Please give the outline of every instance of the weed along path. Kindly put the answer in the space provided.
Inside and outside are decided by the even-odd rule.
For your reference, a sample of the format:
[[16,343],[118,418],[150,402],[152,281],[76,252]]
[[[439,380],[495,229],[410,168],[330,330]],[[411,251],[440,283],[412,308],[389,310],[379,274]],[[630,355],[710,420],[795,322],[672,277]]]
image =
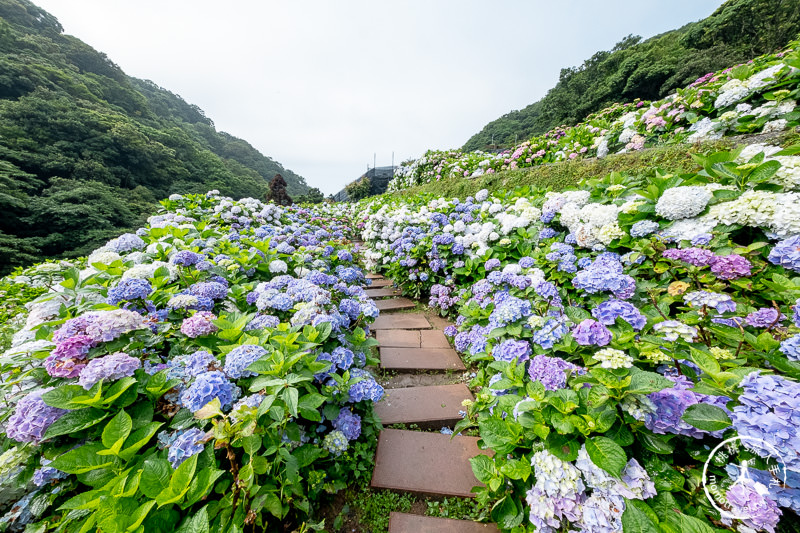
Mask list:
[[[464,383],[444,384],[447,371],[464,371],[465,367],[457,353],[451,348],[442,330],[434,326],[424,314],[403,311],[415,308],[415,302],[398,296],[399,292],[391,288],[391,281],[377,275],[370,275],[374,285],[367,293],[375,299],[382,314],[372,327],[378,341],[382,369],[397,372],[387,385],[384,399],[376,405],[376,412],[384,426],[398,425],[415,427],[419,429],[384,429],[379,436],[371,487],[431,497],[474,497],[470,489],[479,484],[472,471],[469,458],[484,452],[477,447],[478,437],[458,436],[452,437],[430,429],[452,428],[461,417],[462,401],[474,398]],[[389,519],[389,533],[462,532],[497,532],[495,525],[394,512]]]

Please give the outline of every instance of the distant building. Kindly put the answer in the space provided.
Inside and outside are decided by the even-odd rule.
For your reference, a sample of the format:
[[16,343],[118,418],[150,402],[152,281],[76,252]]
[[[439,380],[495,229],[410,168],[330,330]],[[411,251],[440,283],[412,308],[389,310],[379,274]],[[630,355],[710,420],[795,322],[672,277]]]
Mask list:
[[[371,168],[354,181],[356,181],[366,176],[370,179],[370,191],[369,196],[373,196],[383,194],[387,189],[390,182],[394,175],[394,170],[398,167],[387,166]],[[345,188],[333,195],[333,200],[340,202],[345,202],[350,200]]]

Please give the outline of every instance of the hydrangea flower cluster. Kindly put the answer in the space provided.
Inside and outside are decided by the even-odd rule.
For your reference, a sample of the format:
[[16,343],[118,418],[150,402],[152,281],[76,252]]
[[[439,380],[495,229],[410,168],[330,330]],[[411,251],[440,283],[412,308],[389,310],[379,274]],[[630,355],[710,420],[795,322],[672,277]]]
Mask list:
[[68,412],[66,410],[49,406],[43,401],[42,396],[51,389],[41,389],[29,393],[17,403],[15,410],[6,423],[6,435],[17,442],[37,444],[41,441],[50,425]]

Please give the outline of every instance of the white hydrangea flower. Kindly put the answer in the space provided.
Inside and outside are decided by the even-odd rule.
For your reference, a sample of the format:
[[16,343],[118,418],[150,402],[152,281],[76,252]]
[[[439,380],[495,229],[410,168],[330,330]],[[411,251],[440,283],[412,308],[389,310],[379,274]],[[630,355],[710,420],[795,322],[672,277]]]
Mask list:
[[699,215],[707,206],[713,195],[709,190],[701,186],[680,186],[666,190],[658,200],[655,210],[658,215],[669,220],[676,220],[693,217]]
[[276,260],[271,261],[269,265],[269,269],[271,273],[286,273],[288,269],[287,264],[283,261],[279,259],[274,259]]
[[599,361],[602,368],[616,369],[621,368],[631,368],[634,359],[623,351],[611,348],[604,348],[595,353],[592,357],[594,360]]

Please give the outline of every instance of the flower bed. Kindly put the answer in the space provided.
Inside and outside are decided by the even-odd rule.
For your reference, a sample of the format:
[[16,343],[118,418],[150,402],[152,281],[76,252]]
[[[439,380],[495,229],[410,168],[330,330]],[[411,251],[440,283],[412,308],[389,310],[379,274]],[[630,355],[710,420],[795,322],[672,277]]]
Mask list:
[[442,179],[477,177],[489,173],[587,157],[604,157],[610,153],[624,153],[656,145],[719,139],[727,135],[776,132],[800,125],[800,112],[795,110],[800,94],[800,55],[798,42],[793,42],[785,51],[758,57],[747,63],[705,75],[688,86],[665,98],[654,102],[638,101],[613,105],[590,116],[576,126],[561,126],[497,154],[481,152],[464,153],[458,150],[429,151],[418,159],[405,162],[398,168],[388,190],[392,192]]
[[[374,340],[367,338],[369,324],[379,313],[362,289],[367,283],[347,244],[352,230],[343,222],[341,210],[282,208],[247,199],[236,202],[212,192],[205,196],[171,196],[146,227],[113,240],[89,256],[86,268],[52,267],[63,281],[31,304],[24,325],[0,360],[4,398],[0,486],[9,509],[0,521],[2,531],[100,531],[109,532],[240,531],[306,521],[322,495],[338,491],[363,473],[358,464],[371,456],[378,425],[371,408],[384,391],[364,367],[370,362]],[[19,280],[33,283],[32,270]]]
[[[576,190],[557,193],[524,188],[460,199],[421,197],[364,201],[359,217],[369,265],[396,280],[407,294],[429,296],[431,305],[456,321],[446,332],[466,359],[477,366],[477,396],[454,431],[477,428],[482,445],[496,454],[473,459],[474,474],[485,485],[478,494],[480,502],[494,502],[492,517],[504,531],[704,531],[722,528],[774,531],[780,520],[796,523],[800,504],[800,240],[799,150],[753,145],[739,151],[714,153],[699,159],[704,169],[694,174],[632,178],[616,174],[586,181]],[[711,454],[722,441],[734,436],[763,444],[727,449],[725,460]],[[739,475],[746,463],[750,477]]]

